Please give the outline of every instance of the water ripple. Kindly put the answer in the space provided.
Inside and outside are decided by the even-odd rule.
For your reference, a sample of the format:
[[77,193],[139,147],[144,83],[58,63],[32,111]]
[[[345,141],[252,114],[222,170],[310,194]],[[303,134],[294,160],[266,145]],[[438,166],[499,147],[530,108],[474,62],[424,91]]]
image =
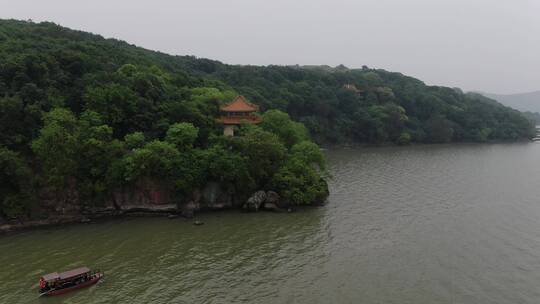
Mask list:
[[[148,218],[117,220],[97,224],[53,228],[10,235],[0,237],[0,303],[472,303],[537,303],[540,296],[537,284],[540,280],[540,207],[537,187],[540,183],[540,145],[455,145],[349,149],[332,149],[328,151],[329,167],[332,175],[330,204],[322,208],[303,209],[291,214],[242,214],[231,212],[201,215],[204,226],[193,226],[191,221]],[[56,298],[40,299],[36,298],[37,278],[42,273],[83,265],[105,269],[106,280],[97,286]]]

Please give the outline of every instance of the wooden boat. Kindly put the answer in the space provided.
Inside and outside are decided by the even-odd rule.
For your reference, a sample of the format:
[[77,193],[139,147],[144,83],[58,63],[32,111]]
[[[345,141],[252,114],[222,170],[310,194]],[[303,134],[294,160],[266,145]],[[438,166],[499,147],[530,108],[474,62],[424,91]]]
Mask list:
[[81,267],[75,269],[60,273],[55,272],[42,276],[39,281],[40,291],[40,296],[50,296],[63,294],[75,290],[93,285],[100,281],[104,276],[104,274],[98,271],[92,271],[87,267]]

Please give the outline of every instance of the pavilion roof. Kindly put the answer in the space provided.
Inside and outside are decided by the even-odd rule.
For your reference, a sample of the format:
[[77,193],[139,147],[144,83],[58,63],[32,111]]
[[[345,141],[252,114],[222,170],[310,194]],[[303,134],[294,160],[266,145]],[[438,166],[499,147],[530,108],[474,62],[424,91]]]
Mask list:
[[258,106],[247,101],[245,97],[240,95],[236,97],[233,101],[221,107],[221,111],[226,112],[253,112],[258,111]]

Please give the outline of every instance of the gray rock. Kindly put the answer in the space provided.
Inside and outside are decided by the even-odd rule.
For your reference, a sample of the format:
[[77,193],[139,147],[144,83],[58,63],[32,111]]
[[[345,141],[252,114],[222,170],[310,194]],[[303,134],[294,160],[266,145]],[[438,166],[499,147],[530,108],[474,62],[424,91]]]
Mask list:
[[274,191],[267,191],[266,195],[266,199],[265,202],[268,203],[278,204],[280,200],[280,197],[278,193]]
[[181,213],[183,217],[187,218],[189,219],[194,218],[194,211],[192,210],[183,210]]
[[208,182],[205,186],[202,191],[201,196],[202,209],[217,210],[227,209],[232,207],[233,205],[232,193],[229,191],[227,191],[227,186],[216,182]]
[[195,189],[192,193],[192,202],[198,206],[199,206],[200,202],[201,202],[202,194],[200,189]]
[[267,191],[266,195],[266,199],[262,207],[266,210],[276,212],[285,212],[286,210],[280,207],[280,197],[278,193],[274,191]]
[[277,212],[283,212],[284,210],[280,208],[274,203],[265,202],[263,205],[263,207],[265,210]]
[[200,208],[200,206],[198,202],[193,201],[189,201],[189,202],[182,206],[181,209],[181,215],[187,218],[193,218],[194,216],[195,211],[198,211]]
[[221,203],[216,203],[214,204],[209,206],[210,210],[221,210],[225,209],[229,207],[229,204]]
[[217,202],[218,198],[221,194],[221,187],[219,183],[214,182],[210,182],[205,185],[205,186],[202,191],[202,197],[203,201],[209,205],[213,205]]
[[261,207],[261,206],[266,200],[267,196],[265,192],[263,191],[257,191],[248,199],[244,206],[244,209],[250,211],[258,211]]
[[146,205],[122,205],[121,207],[121,211],[128,212],[152,212],[159,213],[157,212],[166,213],[172,212],[173,213],[177,211],[177,205],[175,204],[153,205],[149,204],[144,204]]

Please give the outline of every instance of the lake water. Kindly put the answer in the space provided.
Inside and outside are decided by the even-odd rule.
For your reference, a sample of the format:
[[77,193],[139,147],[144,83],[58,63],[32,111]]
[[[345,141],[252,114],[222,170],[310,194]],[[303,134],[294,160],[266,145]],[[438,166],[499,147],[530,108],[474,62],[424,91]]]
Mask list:
[[[107,221],[103,223],[52,228],[0,236],[0,303],[416,303],[540,303],[540,144],[530,144],[447,145],[378,148],[332,149],[327,152],[332,175],[330,203],[324,207],[307,209],[288,214],[226,212],[201,215],[204,226],[196,226],[186,219],[140,218]],[[96,286],[59,297],[37,299],[37,280],[42,273],[79,266],[84,265],[105,270],[106,280]]]

